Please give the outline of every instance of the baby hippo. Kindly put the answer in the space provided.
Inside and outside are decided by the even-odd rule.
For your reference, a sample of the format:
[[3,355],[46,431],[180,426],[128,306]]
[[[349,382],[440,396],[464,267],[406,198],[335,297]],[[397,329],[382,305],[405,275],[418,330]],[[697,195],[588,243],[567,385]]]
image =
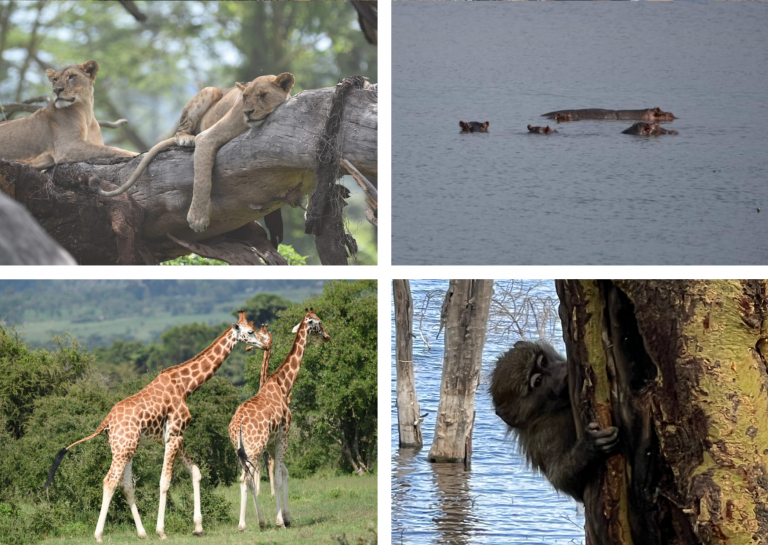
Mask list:
[[459,121],[459,124],[462,130],[460,131],[463,133],[469,133],[480,132],[487,133],[490,123],[491,122],[487,121],[483,123],[474,121],[468,122]]
[[679,135],[678,131],[674,130],[668,130],[660,127],[659,123],[652,123],[638,122],[622,132],[624,134],[647,136],[655,136],[667,134],[674,135]]
[[549,134],[558,133],[558,131],[550,128],[549,126],[544,127],[528,125],[527,128],[529,132],[537,134]]

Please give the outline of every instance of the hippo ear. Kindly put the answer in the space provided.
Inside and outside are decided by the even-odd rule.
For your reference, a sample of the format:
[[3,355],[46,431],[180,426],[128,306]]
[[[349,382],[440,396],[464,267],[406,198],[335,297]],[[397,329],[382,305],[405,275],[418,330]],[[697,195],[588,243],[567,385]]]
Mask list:
[[486,128],[488,128],[490,124],[490,123],[491,122],[488,121],[484,122],[485,129]]

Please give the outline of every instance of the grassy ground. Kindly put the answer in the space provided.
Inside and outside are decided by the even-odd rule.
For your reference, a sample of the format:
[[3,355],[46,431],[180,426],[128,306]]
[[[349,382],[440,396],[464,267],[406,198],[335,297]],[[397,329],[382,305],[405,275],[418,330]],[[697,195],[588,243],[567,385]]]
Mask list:
[[[191,535],[193,524],[190,516],[188,533],[168,533],[168,538],[164,543],[199,545],[207,543],[228,545],[261,543],[272,544],[328,544],[339,543],[332,537],[345,534],[350,544],[356,543],[358,537],[365,538],[365,543],[374,536],[367,529],[376,528],[377,514],[377,493],[376,476],[315,478],[302,480],[294,479],[289,480],[289,505],[293,523],[289,529],[277,530],[275,526],[276,504],[269,492],[269,483],[262,482],[259,502],[266,519],[267,528],[260,532],[254,502],[249,498],[246,517],[247,529],[242,533],[237,530],[239,516],[240,496],[239,483],[223,491],[227,499],[232,502],[233,522],[216,526],[203,522],[204,535],[201,539]],[[138,541],[134,525],[114,526],[106,525],[104,536],[104,543],[137,545]],[[93,527],[87,535],[50,538],[44,544],[94,544]],[[150,541],[161,541],[154,532],[155,516],[144,513],[139,505],[143,523],[148,533]]]

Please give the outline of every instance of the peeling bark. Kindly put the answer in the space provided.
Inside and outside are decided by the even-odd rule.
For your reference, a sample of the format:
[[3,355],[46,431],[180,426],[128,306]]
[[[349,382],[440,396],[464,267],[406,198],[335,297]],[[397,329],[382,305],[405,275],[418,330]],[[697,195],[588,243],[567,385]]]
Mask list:
[[400,448],[409,447],[415,447],[419,448],[423,445],[419,404],[415,389],[415,380],[413,366],[412,326],[413,318],[413,303],[408,280],[399,280],[395,279],[393,285],[396,331],[396,350],[397,394],[396,403],[398,416],[399,444]]
[[471,434],[474,421],[474,396],[479,383],[482,355],[493,289],[493,280],[451,280],[443,307],[445,330],[445,352],[441,384],[440,399],[433,443],[427,458],[429,462],[463,463],[468,467],[471,457]]
[[762,348],[768,345],[767,281],[685,281],[557,281],[568,358],[572,405],[578,420],[585,424],[589,418],[621,428],[622,453],[611,458],[584,493],[588,542],[595,545],[632,543],[653,545],[726,544],[732,545],[768,543],[768,374]]

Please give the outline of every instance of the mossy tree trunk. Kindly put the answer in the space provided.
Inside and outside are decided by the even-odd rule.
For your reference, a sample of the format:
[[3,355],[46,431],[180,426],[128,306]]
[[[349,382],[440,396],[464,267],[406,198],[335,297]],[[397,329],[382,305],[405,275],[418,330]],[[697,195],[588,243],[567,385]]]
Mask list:
[[415,380],[413,366],[412,330],[413,314],[413,303],[408,279],[402,280],[394,279],[393,284],[393,291],[396,333],[396,356],[397,388],[396,399],[398,419],[399,441],[399,447],[415,447],[419,448],[423,445],[421,428],[420,409],[415,389]]
[[441,323],[445,328],[444,357],[439,405],[434,438],[428,457],[429,462],[463,463],[468,466],[471,458],[472,442],[472,432],[474,421],[474,397],[479,381],[482,358],[493,288],[493,280],[451,280],[442,308]]
[[611,544],[662,545],[715,544],[748,545],[768,543],[768,375],[765,358],[768,354],[768,282],[763,280],[723,281],[556,281],[568,358],[572,406],[578,421],[585,425],[590,421],[619,427],[623,451],[609,459],[605,467],[588,486],[584,495],[587,524],[587,543],[594,545]]

